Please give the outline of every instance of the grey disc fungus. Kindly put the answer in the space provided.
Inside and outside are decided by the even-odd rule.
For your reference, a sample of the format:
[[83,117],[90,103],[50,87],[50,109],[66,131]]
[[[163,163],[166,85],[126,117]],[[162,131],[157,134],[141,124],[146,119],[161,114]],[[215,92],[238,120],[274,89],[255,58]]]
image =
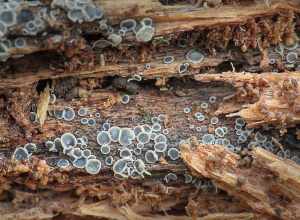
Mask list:
[[155,33],[155,29],[153,27],[149,26],[143,26],[135,33],[136,35],[136,40],[139,42],[149,42],[153,37]]
[[193,178],[190,174],[184,174],[184,176],[185,180],[184,180],[186,184],[188,184],[192,182]]
[[7,9],[0,11],[0,21],[8,27],[15,25],[17,21],[16,14],[16,12],[14,10],[10,9]]
[[89,120],[87,119],[89,118],[82,118],[81,117],[80,122],[82,125],[87,125]]
[[143,175],[144,173],[148,175],[152,175],[146,170],[145,166],[144,161],[140,159],[136,159],[138,160],[134,161],[133,166],[135,171],[143,177]]
[[291,64],[296,63],[298,59],[298,53],[292,51],[290,52],[286,55],[286,61]]
[[47,148],[49,152],[58,152],[58,148],[57,150],[53,141],[46,141],[45,144],[46,149]]
[[132,158],[132,154],[131,150],[127,148],[124,148],[120,150],[120,157],[123,158]]
[[121,103],[124,104],[128,104],[130,100],[130,96],[126,94],[124,95],[122,95],[121,99]]
[[86,158],[90,158],[89,157],[92,153],[90,149],[84,149],[82,152],[82,156]]
[[74,158],[79,158],[83,156],[83,153],[81,149],[77,147],[73,148],[72,148],[70,152],[69,151],[68,155]]
[[142,149],[146,146],[145,145],[141,143],[137,143],[136,147],[140,149]]
[[155,152],[165,152],[167,149],[167,144],[164,142],[159,142],[155,144],[154,147]]
[[152,164],[157,162],[158,160],[158,156],[156,152],[152,150],[148,150],[147,152],[146,150],[145,157],[145,161],[148,163]]
[[175,60],[174,56],[165,56],[163,59],[163,63],[166,64],[170,64],[174,62]]
[[189,64],[187,63],[183,63],[179,65],[178,69],[178,73],[181,74],[182,74],[188,71]]
[[37,151],[37,148],[36,144],[32,143],[28,143],[24,145],[24,147],[27,151],[29,155],[31,155],[35,152]]
[[15,160],[21,161],[26,160],[30,159],[29,158],[29,155],[26,149],[22,147],[17,147],[19,148],[16,148],[13,154],[13,157],[11,157]]
[[157,133],[153,132],[150,134],[150,140],[154,140],[157,135]]
[[56,101],[56,96],[53,92],[51,95],[50,93],[50,97],[49,102],[50,104],[54,104]]
[[202,114],[200,115],[198,115],[197,119],[196,117],[197,121],[199,121],[201,122],[205,120],[205,116]]
[[178,178],[176,174],[174,173],[168,173],[164,178],[165,182],[168,183],[172,182],[177,181]]
[[223,139],[222,138],[218,138],[215,140],[215,144],[218,145],[223,145]]
[[238,118],[235,120],[235,124],[238,125],[244,126],[246,123],[243,118]]
[[57,167],[63,169],[68,168],[70,166],[70,162],[66,159],[59,159],[56,164]]
[[159,134],[155,137],[154,142],[157,143],[167,143],[167,137],[163,134]]
[[95,175],[99,173],[101,169],[101,162],[97,159],[88,159],[86,164],[85,167],[86,172],[90,174]]
[[133,151],[133,152],[136,156],[141,155],[142,151],[142,148],[135,148]]
[[165,135],[168,135],[169,134],[169,130],[167,129],[165,129],[161,132]]
[[255,137],[254,137],[256,142],[261,143],[263,143],[267,141],[267,137],[263,135],[259,132],[256,132]]
[[224,137],[225,135],[225,133],[223,129],[221,128],[223,127],[217,127],[215,130],[215,135],[219,137]]
[[137,127],[136,125],[133,129],[134,133],[136,137],[140,134],[139,133],[143,132],[143,126],[139,125]]
[[55,138],[54,141],[55,148],[58,150],[62,150],[63,148],[62,143],[60,138]]
[[100,145],[107,145],[111,143],[111,141],[110,136],[108,131],[102,131],[98,133],[97,138],[97,143]]
[[172,160],[176,160],[180,158],[180,153],[178,149],[176,148],[170,148],[167,153],[168,157]]
[[143,26],[152,26],[153,25],[153,21],[152,18],[148,17],[143,18],[140,22]]
[[59,119],[63,119],[63,111],[57,109],[55,110],[54,111],[54,116],[55,118],[61,120]]
[[111,149],[109,145],[102,145],[100,148],[100,152],[105,155],[109,154],[111,150]]
[[19,49],[25,48],[27,44],[26,39],[21,37],[19,37],[15,39],[14,42],[14,46]]
[[96,118],[101,118],[101,114],[98,112],[96,112],[95,115]]
[[74,112],[73,108],[69,107],[65,107],[63,111],[63,119],[66,121],[72,121],[75,117],[75,110]]
[[156,132],[160,132],[161,130],[161,125],[158,123],[154,123],[152,126],[152,131]]
[[75,136],[71,133],[65,133],[61,136],[60,141],[61,139],[61,144],[64,149],[64,150],[69,149],[75,147],[76,147],[77,143],[77,140]]
[[204,134],[202,137],[202,143],[205,144],[214,144],[215,140],[215,136],[212,134]]
[[127,169],[128,158],[122,158],[118,160],[114,163],[113,167],[113,171],[115,174],[119,174],[119,175],[123,176],[123,174]]
[[123,146],[127,146],[130,145],[135,138],[135,135],[133,130],[129,128],[121,128],[119,139],[119,143]]
[[223,126],[222,129],[224,133],[224,134],[228,134],[228,127]]
[[77,112],[79,116],[86,116],[88,113],[88,109],[86,108],[81,107],[78,111],[79,112]]
[[122,42],[122,37],[118,34],[112,33],[106,38],[111,41],[112,45],[112,46],[116,47],[117,46]]
[[184,113],[187,114],[191,112],[191,108],[189,107],[185,107],[183,110]]
[[104,131],[108,131],[109,130],[111,126],[109,122],[105,122],[104,124],[103,122],[102,128]]
[[30,112],[29,118],[31,122],[37,122],[38,120],[38,118],[36,112]]
[[207,109],[208,107],[208,103],[204,102],[200,104],[200,107],[203,109]]
[[214,103],[216,102],[217,98],[216,96],[210,96],[209,99],[209,103],[213,104]]
[[157,117],[152,117],[151,120],[152,124],[155,124],[160,122],[159,118]]
[[145,144],[150,142],[150,134],[146,132],[142,132],[140,133],[139,133],[137,137],[137,141],[140,143]]
[[137,22],[133,19],[126,19],[120,22],[120,28],[122,29],[126,29],[126,31],[134,31],[137,25]]
[[118,142],[120,134],[121,128],[116,126],[111,127],[108,131],[110,136],[111,141],[116,142]]
[[108,167],[109,166],[113,165],[114,161],[114,158],[111,156],[107,156],[105,159],[105,163]]
[[95,126],[96,124],[96,120],[94,118],[90,118],[89,120],[88,118],[88,125],[91,126]]
[[88,159],[84,157],[78,157],[80,158],[76,158],[72,163],[72,164],[74,167],[82,169],[85,168],[85,167],[87,163]]
[[215,125],[219,123],[219,121],[218,117],[214,117],[216,116],[212,117],[210,120],[210,123],[213,125]]
[[190,63],[196,64],[202,62],[204,58],[204,55],[200,52],[194,49],[192,49],[189,51],[188,52],[185,57],[186,57],[187,61],[192,62]]
[[141,127],[143,127],[143,131],[147,133],[151,133],[152,131],[152,127],[150,125],[146,124],[145,124]]

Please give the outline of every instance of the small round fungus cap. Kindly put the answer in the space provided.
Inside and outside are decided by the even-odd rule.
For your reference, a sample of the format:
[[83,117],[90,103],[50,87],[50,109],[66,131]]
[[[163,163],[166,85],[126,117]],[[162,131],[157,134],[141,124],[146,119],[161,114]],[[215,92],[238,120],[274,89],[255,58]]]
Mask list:
[[126,29],[126,31],[134,31],[137,25],[137,22],[133,19],[126,19],[120,22],[120,28],[122,29]]
[[167,149],[167,144],[164,142],[159,142],[154,145],[154,150],[157,152],[165,152]]
[[152,18],[148,17],[143,18],[140,22],[143,26],[152,26],[153,25],[153,21]]
[[16,12],[14,10],[8,9],[9,10],[4,10],[0,12],[0,21],[3,22],[6,26],[10,26],[15,25],[17,20],[16,16]]
[[96,124],[96,120],[94,118],[90,118],[89,120],[88,118],[88,125],[91,126],[95,126]]
[[137,137],[137,141],[140,143],[145,144],[150,142],[150,134],[146,132],[142,132],[140,133],[139,133]]
[[102,131],[98,133],[97,138],[97,143],[100,145],[107,145],[111,143],[111,141],[110,136],[108,131]]
[[120,157],[123,158],[131,158],[132,157],[132,153],[130,149],[126,148],[124,148],[120,150]]
[[70,166],[70,162],[66,159],[59,159],[56,164],[56,166],[62,169],[64,169]]
[[209,103],[213,104],[214,103],[216,102],[217,98],[216,96],[210,96],[209,99]]
[[97,159],[88,159],[86,164],[85,167],[86,172],[90,174],[95,175],[99,173],[101,169],[101,162]]
[[139,172],[137,173],[143,176],[144,173],[148,173],[146,170],[145,165],[143,160],[139,159],[135,160],[137,161],[134,161],[133,165],[136,172]]
[[116,142],[118,142],[121,130],[121,128],[116,126],[111,127],[108,131],[110,136],[111,141]]
[[126,146],[130,145],[135,138],[134,131],[132,129],[128,128],[121,128],[121,130],[119,138],[119,142],[122,146]]
[[108,167],[109,166],[113,165],[114,159],[112,156],[107,156],[105,159],[105,163]]
[[65,107],[63,111],[63,119],[66,121],[72,121],[75,117],[75,110],[74,112],[73,108],[69,107]]
[[180,158],[180,153],[178,149],[176,148],[170,148],[167,153],[168,157],[172,160],[176,160]]
[[83,11],[86,16],[88,21],[93,21],[97,19],[101,19],[102,18],[104,13],[103,14],[103,10],[98,7],[96,7],[92,5],[87,4],[87,5],[84,6]]
[[37,147],[36,144],[32,143],[28,143],[24,145],[24,147],[27,151],[29,155],[30,155],[37,151]]
[[25,48],[27,44],[26,41],[26,39],[21,37],[19,37],[15,39],[14,42],[14,46],[19,49]]
[[155,137],[154,142],[157,143],[161,143],[159,142],[166,143],[167,143],[167,137],[163,134],[159,134]]
[[79,112],[77,112],[79,116],[86,116],[88,113],[88,109],[83,107],[82,107],[77,111]]
[[202,143],[205,144],[214,144],[215,140],[215,136],[212,134],[204,134],[202,138]]
[[143,126],[139,125],[135,127],[134,128],[133,130],[136,137],[142,132],[143,132]]
[[152,126],[152,131],[157,132],[161,131],[161,125],[158,123],[154,123]]
[[189,64],[187,63],[183,63],[179,65],[178,70],[178,71],[180,74],[184,73],[188,71]]
[[76,158],[72,163],[72,164],[74,167],[82,169],[85,168],[85,167],[87,163],[88,159],[84,157],[79,157],[81,158]]
[[118,160],[114,163],[113,168],[113,172],[116,174],[121,174],[121,175],[126,171],[128,166],[127,167],[128,160],[129,162],[128,158],[122,158]]
[[215,135],[219,137],[224,137],[225,135],[225,133],[223,129],[221,128],[223,127],[217,127],[215,130]]
[[176,174],[174,173],[168,173],[164,178],[165,182],[168,183],[172,182],[177,181],[178,178]]
[[157,162],[158,160],[158,156],[155,151],[151,150],[147,150],[149,151],[146,151],[145,156],[145,160],[146,162],[151,164]]
[[198,63],[202,62],[204,58],[204,55],[200,52],[194,49],[192,49],[185,55],[187,56],[185,56],[188,61],[195,64]]
[[174,62],[175,60],[174,56],[165,56],[163,59],[163,63],[166,64],[170,64]]
[[69,149],[75,147],[76,147],[77,143],[77,140],[75,136],[71,133],[65,133],[61,136],[60,140],[61,140],[62,147],[65,149]]
[[18,149],[17,147],[13,154],[13,159],[20,161],[24,160],[28,160],[29,159],[29,155],[26,149],[22,147],[18,147]]
[[136,40],[139,42],[148,42],[153,38],[155,31],[155,29],[153,27],[149,26],[142,26],[136,33]]
[[219,123],[219,118],[214,116],[214,117],[211,118],[210,123],[213,125],[215,125]]
[[298,59],[298,53],[297,53],[293,51],[289,52],[286,56],[286,61],[291,64],[296,63]]
[[83,157],[90,158],[88,157],[92,154],[90,149],[84,149],[82,153]]
[[100,152],[105,155],[110,153],[111,149],[109,145],[102,145],[100,149]]
[[122,96],[121,99],[121,103],[124,104],[128,104],[130,100],[130,96],[126,94]]

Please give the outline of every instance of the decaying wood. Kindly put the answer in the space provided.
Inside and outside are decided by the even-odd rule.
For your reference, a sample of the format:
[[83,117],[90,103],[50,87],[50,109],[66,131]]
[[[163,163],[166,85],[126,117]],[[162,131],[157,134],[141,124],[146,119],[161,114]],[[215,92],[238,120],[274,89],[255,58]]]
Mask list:
[[[288,45],[298,41],[296,28],[299,24],[300,2],[296,0],[248,1],[226,1],[213,7],[198,7],[189,1],[178,1],[173,5],[164,5],[159,1],[122,0],[118,2],[107,0],[95,0],[96,4],[103,8],[110,25],[118,27],[120,21],[129,18],[141,19],[148,16],[154,20],[155,34],[153,41],[145,44],[136,41],[133,33],[126,36],[118,47],[111,47],[98,51],[91,48],[96,40],[106,38],[97,31],[88,32],[95,24],[79,24],[76,28],[82,28],[84,34],[74,32],[74,27],[69,21],[62,19],[51,27],[58,31],[57,35],[33,37],[28,41],[29,47],[10,51],[12,55],[26,54],[23,58],[11,59],[0,65],[0,219],[90,219],[146,220],[159,219],[165,220],[178,219],[216,220],[231,219],[300,219],[300,191],[300,166],[289,160],[283,160],[271,153],[258,148],[245,155],[233,153],[220,145],[203,145],[193,142],[182,145],[182,159],[170,164],[163,157],[158,164],[146,167],[152,175],[142,179],[120,179],[108,168],[103,169],[99,175],[91,175],[73,167],[63,170],[51,165],[57,156],[48,152],[44,145],[45,141],[52,140],[65,132],[77,132],[88,136],[90,149],[96,153],[100,150],[95,138],[95,130],[80,124],[80,117],[70,122],[55,119],[52,111],[69,106],[76,111],[82,106],[88,106],[91,113],[101,112],[100,124],[106,120],[124,127],[128,127],[149,121],[149,117],[162,113],[167,116],[164,125],[169,131],[174,143],[195,136],[198,132],[189,128],[191,119],[182,113],[185,107],[192,106],[193,112],[202,111],[209,116],[219,116],[220,123],[234,129],[233,116],[242,116],[249,126],[258,128],[267,124],[274,125],[275,140],[282,150],[288,147],[283,145],[280,134],[287,132],[288,127],[296,127],[300,121],[299,78],[300,72],[290,72],[282,65],[280,73],[272,73],[267,56],[267,49],[281,43]],[[29,161],[17,162],[11,159],[14,149],[29,142],[37,143],[38,150]],[[192,48],[200,49],[205,55],[203,62],[190,64],[187,72],[179,74],[179,65],[186,62],[186,52]],[[204,110],[200,109],[200,103],[207,102],[212,95],[221,101]],[[164,182],[164,177],[169,171],[178,175],[178,181],[168,184]],[[217,188],[210,189],[198,187],[197,180],[212,181]],[[121,93],[132,92],[130,103],[126,106],[120,103]],[[144,80],[131,85],[127,80],[135,74],[140,75]],[[238,72],[233,61],[241,65],[240,72],[250,65],[256,73]],[[161,62],[166,55],[174,55],[175,61],[168,65]],[[185,183],[184,176],[190,170],[195,181],[190,184]],[[50,90],[58,96],[55,104],[49,103]],[[32,111],[37,113],[40,122],[32,122],[29,116]],[[223,72],[222,65],[231,63],[232,72]],[[186,40],[189,44],[183,48],[176,46],[180,39]],[[146,69],[144,64],[149,64],[150,68]]]
[[[300,119],[299,108],[300,103],[299,96],[300,88],[299,81],[300,83],[299,72],[287,73],[264,73],[260,74],[240,73],[235,73],[230,72],[230,73],[196,75],[194,79],[205,82],[219,81],[231,84],[236,88],[236,94],[231,98],[236,100],[230,103],[232,109],[226,109],[225,113],[238,112],[235,114],[228,114],[228,116],[233,115],[239,115],[247,121],[249,126],[258,126],[264,124],[274,124],[284,129],[287,126],[292,126],[298,124]],[[216,112],[223,114],[224,112],[224,105]],[[236,107],[233,102],[237,103]]]
[[300,166],[291,161],[284,161],[273,154],[258,148],[251,152],[251,168],[241,166],[243,158],[218,145],[202,145],[200,144],[193,146],[184,143],[181,148],[182,150],[182,157],[186,164],[198,175],[212,179],[217,186],[245,202],[255,210],[260,213],[265,213],[271,216],[287,219],[298,219],[300,214],[298,208],[300,201],[300,195],[299,186],[300,188],[299,176]]

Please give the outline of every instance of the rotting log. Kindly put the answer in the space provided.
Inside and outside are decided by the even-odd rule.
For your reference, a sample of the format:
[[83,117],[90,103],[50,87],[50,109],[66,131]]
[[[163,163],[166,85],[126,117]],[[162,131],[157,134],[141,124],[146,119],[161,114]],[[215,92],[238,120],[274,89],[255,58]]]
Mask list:
[[[41,36],[28,39],[29,48],[10,51],[13,55],[26,54],[23,58],[10,59],[0,66],[0,219],[81,219],[147,219],[200,219],[299,219],[299,166],[288,160],[279,159],[273,154],[257,148],[248,154],[230,152],[221,146],[200,145],[183,148],[182,155],[183,161],[167,161],[165,155],[157,164],[146,166],[151,175],[143,179],[121,179],[105,166],[100,174],[94,176],[73,167],[63,170],[54,165],[59,156],[47,151],[44,144],[46,140],[52,140],[65,132],[76,132],[89,136],[89,148],[99,157],[99,148],[95,137],[96,129],[80,125],[80,118],[67,122],[53,117],[53,110],[63,110],[67,105],[77,110],[82,106],[88,106],[92,114],[101,111],[100,125],[108,119],[113,124],[128,127],[149,121],[149,117],[161,113],[168,117],[162,122],[169,131],[172,145],[200,133],[190,127],[193,117],[184,115],[183,108],[193,106],[192,114],[201,110],[209,117],[218,115],[221,124],[233,130],[234,122],[233,116],[241,115],[251,126],[262,127],[268,124],[277,126],[269,134],[277,137],[279,146],[285,141],[283,135],[288,127],[298,127],[298,109],[299,71],[290,72],[288,67],[282,65],[278,68],[283,73],[273,74],[267,58],[267,50],[280,43],[289,44],[298,41],[300,4],[298,0],[246,1],[226,1],[213,7],[198,7],[186,1],[175,1],[174,5],[164,5],[159,1],[121,0],[116,10],[116,2],[107,0],[96,0],[96,4],[103,8],[110,24],[117,29],[120,21],[130,17],[138,20],[150,16],[155,22],[155,38],[149,43],[136,42],[134,36],[129,34],[118,47],[111,47],[98,51],[91,48],[97,39],[105,39],[99,31],[88,32],[93,24],[74,25],[63,19],[51,27],[59,32],[58,36]],[[11,160],[14,149],[29,142],[37,143],[38,150],[29,161],[18,162]],[[179,66],[186,62],[186,52],[193,47],[199,49],[206,54],[202,62],[189,65],[188,72],[178,73]],[[134,85],[135,90],[128,105],[120,104],[121,94],[131,89],[127,79],[138,73],[144,80]],[[224,101],[213,104],[206,110],[201,109],[200,104],[208,101],[210,95]],[[223,64],[231,64],[229,70],[234,71],[237,62],[238,71],[248,71],[248,67],[253,73],[226,72],[228,67],[223,70]],[[164,177],[171,172],[178,176],[178,180],[167,184]],[[161,62],[166,55],[173,55],[176,61],[167,65]],[[189,172],[191,167],[194,183],[186,183],[183,175]],[[38,123],[30,120],[33,106],[37,108]],[[54,105],[49,102],[50,91],[58,96]],[[189,41],[185,48],[177,46],[181,39]],[[115,79],[124,79],[127,85],[115,85]],[[290,149],[288,145],[283,147],[299,155],[299,149]],[[84,34],[75,31],[80,26]],[[209,126],[209,132],[213,133],[214,126]],[[62,25],[64,31],[57,29],[57,25]],[[197,122],[198,127],[208,122]],[[150,68],[146,69],[144,64],[149,64]],[[111,150],[117,152],[115,145]],[[229,136],[234,136],[234,132],[230,132]]]
[[217,145],[203,145],[195,143],[192,145],[184,144],[181,146],[182,152],[182,157],[184,161],[196,175],[204,176],[214,181],[217,186],[237,198],[239,198],[250,206],[259,213],[265,213],[272,216],[284,219],[298,219],[300,214],[298,209],[300,196],[300,184],[299,180],[300,166],[291,161],[285,161],[262,149],[254,149],[251,153],[250,167],[246,167],[242,165],[243,159],[237,155],[222,147]]

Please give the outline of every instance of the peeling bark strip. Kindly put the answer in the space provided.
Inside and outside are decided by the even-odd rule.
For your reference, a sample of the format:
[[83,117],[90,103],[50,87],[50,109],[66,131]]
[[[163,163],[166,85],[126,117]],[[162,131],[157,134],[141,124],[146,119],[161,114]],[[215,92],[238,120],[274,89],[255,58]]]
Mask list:
[[204,74],[195,76],[196,80],[204,82],[220,81],[233,85],[236,89],[235,95],[231,97],[232,101],[229,109],[224,110],[224,105],[216,113],[230,113],[230,108],[234,112],[239,112],[232,114],[228,114],[229,117],[238,115],[242,117],[247,121],[249,126],[257,126],[265,124],[273,124],[281,128],[284,134],[286,126],[294,126],[300,122],[300,72],[286,73],[275,74],[271,73],[254,74],[246,73],[231,73],[215,74]]
[[298,208],[300,204],[300,167],[291,161],[285,161],[262,149],[256,148],[251,154],[253,160],[249,168],[241,166],[243,160],[237,154],[233,153],[218,145],[205,145],[199,144],[191,146],[184,143],[181,147],[183,160],[191,169],[196,175],[203,176],[212,180],[220,188],[224,190],[234,197],[239,198],[246,203],[257,212],[266,214],[283,219],[299,219],[300,213]]

